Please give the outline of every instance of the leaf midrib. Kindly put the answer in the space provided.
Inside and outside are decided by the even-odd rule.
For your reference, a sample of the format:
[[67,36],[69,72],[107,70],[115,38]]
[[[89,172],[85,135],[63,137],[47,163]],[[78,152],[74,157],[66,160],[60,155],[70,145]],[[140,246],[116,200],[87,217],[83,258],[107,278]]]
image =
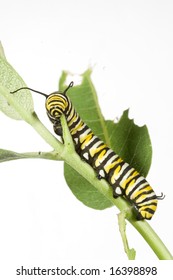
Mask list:
[[101,124],[102,129],[106,144],[110,147],[110,143],[108,131],[105,123],[105,119],[103,117],[99,104],[96,92],[92,82],[90,78],[89,79],[90,72],[89,75],[86,75],[87,80],[89,85],[90,85],[92,94],[93,95],[94,103],[96,104],[96,108],[100,124]]

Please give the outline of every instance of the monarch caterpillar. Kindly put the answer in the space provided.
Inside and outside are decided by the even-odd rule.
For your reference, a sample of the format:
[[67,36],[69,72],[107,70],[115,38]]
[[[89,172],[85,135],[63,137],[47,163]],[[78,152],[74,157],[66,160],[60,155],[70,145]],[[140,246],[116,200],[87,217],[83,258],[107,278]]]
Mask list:
[[54,130],[56,134],[62,136],[62,131],[60,119],[61,115],[64,114],[67,122],[68,127],[74,143],[75,149],[79,156],[95,170],[98,179],[105,179],[113,189],[113,197],[116,198],[123,195],[134,207],[137,213],[136,218],[139,220],[146,219],[150,220],[155,212],[157,207],[158,199],[162,199],[164,198],[163,194],[157,196],[144,177],[139,174],[136,170],[127,163],[92,132],[92,131],[82,120],[76,111],[66,93],[69,88],[73,86],[73,82],[71,82],[64,92],[55,92],[48,95],[32,89],[24,87],[12,92],[12,94],[22,89],[29,89],[46,97],[46,101],[45,105],[48,116],[53,125]]

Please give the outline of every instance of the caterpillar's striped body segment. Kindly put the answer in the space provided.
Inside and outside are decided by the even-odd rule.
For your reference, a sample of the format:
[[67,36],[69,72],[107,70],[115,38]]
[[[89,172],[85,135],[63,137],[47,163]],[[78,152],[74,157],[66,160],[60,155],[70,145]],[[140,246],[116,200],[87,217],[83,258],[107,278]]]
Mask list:
[[49,95],[33,90],[47,97],[45,105],[49,119],[53,123],[53,127],[56,134],[62,136],[62,130],[60,120],[61,115],[64,114],[66,119],[69,130],[73,140],[76,151],[83,160],[93,167],[97,175],[98,179],[105,179],[113,189],[113,194],[114,198],[121,196],[123,196],[134,205],[137,212],[137,219],[151,219],[157,208],[158,199],[163,199],[163,193],[161,196],[157,196],[145,178],[142,176],[132,167],[121,158],[92,132],[92,131],[82,120],[76,111],[66,93],[69,88],[73,86],[73,82],[71,82],[64,92],[55,92]]

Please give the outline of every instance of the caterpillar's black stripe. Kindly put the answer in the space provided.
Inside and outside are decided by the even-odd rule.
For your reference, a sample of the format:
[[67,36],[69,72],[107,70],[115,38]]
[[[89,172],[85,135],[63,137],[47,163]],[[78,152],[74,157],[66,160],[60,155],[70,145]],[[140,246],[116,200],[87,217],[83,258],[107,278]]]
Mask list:
[[53,125],[55,133],[62,136],[62,130],[60,122],[60,117],[63,113],[66,118],[70,133],[74,142],[75,148],[80,157],[93,167],[96,172],[99,179],[103,178],[113,187],[113,197],[124,196],[132,203],[137,211],[137,219],[151,219],[156,210],[158,199],[162,199],[163,195],[157,197],[153,190],[144,177],[139,174],[135,169],[125,162],[112,150],[101,141],[81,119],[75,110],[70,100],[66,95],[67,90],[74,84],[71,82],[67,89],[63,92],[56,92],[49,95],[33,90],[45,96],[46,96],[46,104],[45,104],[48,116]]

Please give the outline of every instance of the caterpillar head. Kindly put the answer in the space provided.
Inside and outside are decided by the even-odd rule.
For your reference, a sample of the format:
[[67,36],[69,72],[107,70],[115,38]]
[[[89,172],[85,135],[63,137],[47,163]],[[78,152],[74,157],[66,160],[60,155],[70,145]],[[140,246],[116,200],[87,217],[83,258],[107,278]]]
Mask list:
[[58,121],[60,117],[65,111],[68,105],[68,98],[66,95],[67,90],[74,85],[72,81],[67,88],[66,88],[64,92],[56,92],[49,94],[51,95],[46,96],[46,100],[45,105],[47,112],[47,114],[52,123],[54,123]]
[[18,91],[23,89],[27,89],[40,94],[46,97],[45,107],[46,107],[47,114],[52,123],[54,124],[58,122],[60,117],[65,111],[68,105],[68,97],[66,96],[66,92],[67,92],[69,88],[73,86],[73,82],[71,82],[66,89],[62,92],[54,92],[48,95],[44,93],[27,87],[23,87],[12,92],[10,93],[14,93]]

